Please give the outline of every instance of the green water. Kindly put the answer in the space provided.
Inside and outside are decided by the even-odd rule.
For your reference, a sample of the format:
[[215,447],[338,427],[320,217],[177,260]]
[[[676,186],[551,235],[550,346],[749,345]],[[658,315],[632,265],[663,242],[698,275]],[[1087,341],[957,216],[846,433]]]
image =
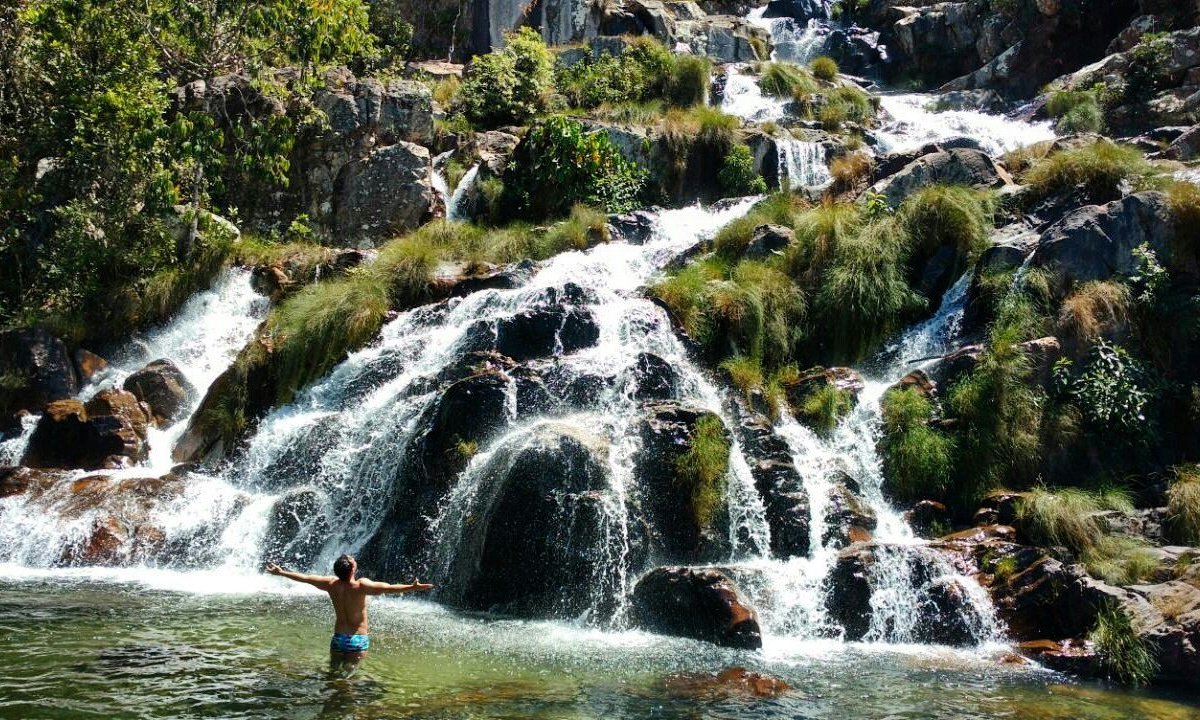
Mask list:
[[[1044,671],[998,663],[998,650],[965,653],[925,648],[902,649],[769,640],[763,653],[743,653],[638,633],[602,633],[554,623],[531,623],[459,615],[425,603],[395,599],[377,600],[372,607],[372,651],[357,676],[331,679],[326,667],[330,610],[324,597],[313,593],[204,594],[151,590],[129,583],[58,577],[0,581],[0,718],[609,718],[880,718],[1179,719],[1200,717],[1200,697],[1081,684]],[[794,690],[770,699],[707,692],[697,696],[667,680],[674,672],[710,673],[738,665],[783,678]]]

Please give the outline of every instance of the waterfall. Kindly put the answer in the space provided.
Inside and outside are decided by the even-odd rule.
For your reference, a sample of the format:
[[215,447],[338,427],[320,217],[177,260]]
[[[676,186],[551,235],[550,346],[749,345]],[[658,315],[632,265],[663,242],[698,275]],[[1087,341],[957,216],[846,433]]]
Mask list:
[[823,54],[828,34],[829,21],[813,18],[802,24],[791,18],[765,18],[766,5],[751,10],[747,17],[749,22],[765,29],[772,35],[773,49],[770,60],[783,61],[804,65]]
[[886,94],[881,96],[882,107],[893,119],[875,134],[880,142],[879,152],[890,153],[916,149],[926,144],[940,142],[956,138],[969,138],[978,142],[983,150],[992,156],[999,156],[1014,149],[1056,138],[1050,121],[1032,123],[1013,119],[1005,116],[966,110],[936,111],[938,96],[929,94]]
[[826,161],[825,147],[819,143],[805,142],[783,137],[775,139],[778,150],[778,161],[782,186],[782,178],[786,178],[791,189],[826,185],[832,178]]
[[40,416],[31,413],[20,418],[20,430],[16,435],[0,440],[0,466],[17,466],[25,452],[29,440],[36,426]]
[[790,98],[775,98],[764,94],[759,86],[757,75],[746,72],[746,65],[729,65],[726,70],[721,110],[728,114],[754,122],[780,121],[785,117]]
[[446,173],[446,166],[453,155],[455,151],[447,151],[435,157],[432,164],[431,184],[435,192],[442,198],[446,208],[446,216],[448,220],[463,222],[471,220],[464,211],[463,202],[467,195],[474,187],[480,167],[479,163],[474,163],[452,189],[449,185]]

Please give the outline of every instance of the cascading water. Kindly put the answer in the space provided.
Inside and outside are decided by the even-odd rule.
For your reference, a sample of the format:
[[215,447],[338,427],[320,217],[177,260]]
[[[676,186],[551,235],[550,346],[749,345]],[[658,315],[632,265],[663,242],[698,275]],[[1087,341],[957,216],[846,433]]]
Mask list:
[[748,21],[767,30],[772,35],[773,49],[770,60],[783,61],[799,64],[806,64],[823,53],[828,34],[828,22],[814,18],[802,24],[791,18],[765,18],[766,6],[755,8],[746,16]]
[[730,65],[726,70],[721,109],[725,113],[754,122],[780,121],[785,117],[788,99],[771,97],[763,93],[758,83],[758,76],[747,71],[747,67],[742,65]]
[[880,96],[882,107],[891,118],[890,122],[874,133],[880,142],[879,151],[887,153],[915,149],[927,144],[958,138],[968,138],[977,142],[984,151],[995,157],[1015,149],[1055,138],[1051,122],[1027,122],[999,115],[967,110],[936,110],[938,96],[929,94],[885,94]]
[[470,221],[463,209],[463,202],[468,192],[473,189],[479,170],[479,164],[475,163],[468,169],[453,188],[450,187],[446,173],[447,164],[453,155],[453,151],[447,151],[435,157],[432,164],[431,183],[434,190],[443,200],[446,210],[446,218],[452,221]]
[[776,138],[776,145],[778,149],[778,162],[781,178],[785,178],[791,188],[815,187],[824,185],[832,179],[826,159],[826,151],[823,144],[796,140],[792,138]]

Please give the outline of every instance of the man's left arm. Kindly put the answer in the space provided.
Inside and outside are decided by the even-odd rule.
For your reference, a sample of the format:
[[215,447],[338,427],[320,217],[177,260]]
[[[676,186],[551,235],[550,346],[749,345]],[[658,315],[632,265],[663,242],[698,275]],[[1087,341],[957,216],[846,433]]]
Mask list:
[[373,595],[396,594],[402,594],[417,591],[426,591],[435,587],[431,584],[423,583],[417,580],[410,584],[393,584],[374,581],[368,579],[364,579],[359,582],[366,590],[367,594]]

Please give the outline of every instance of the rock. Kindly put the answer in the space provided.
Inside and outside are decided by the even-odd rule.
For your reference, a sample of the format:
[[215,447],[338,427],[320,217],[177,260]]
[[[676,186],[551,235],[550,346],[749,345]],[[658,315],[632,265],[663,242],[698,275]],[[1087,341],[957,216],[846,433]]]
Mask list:
[[988,494],[982,501],[979,509],[976,513],[977,524],[986,525],[990,524],[1013,525],[1017,522],[1019,504],[1026,494],[1001,491]]
[[330,534],[328,498],[323,492],[314,488],[300,487],[289,491],[275,503],[271,510],[263,543],[262,563],[271,562],[292,567],[310,567]]
[[185,417],[192,401],[196,398],[197,390],[178,367],[170,359],[158,359],[127,377],[123,384],[123,388],[149,407],[158,425],[165,427]]
[[828,19],[828,4],[822,0],[770,0],[763,14],[763,18],[791,18],[797,21],[806,22],[811,19]]
[[715,674],[709,673],[678,673],[670,675],[662,681],[662,690],[671,698],[705,701],[727,700],[731,698],[775,698],[787,693],[793,689],[783,680],[739,667],[733,667]]
[[408,142],[400,142],[374,151],[361,160],[351,161],[339,174],[333,202],[336,209],[334,223],[336,232],[344,236],[377,238],[389,236],[413,229],[430,217],[435,197],[431,184],[431,156],[426,148]]
[[1092,643],[1079,639],[1066,640],[1041,640],[1021,642],[1016,645],[1017,652],[1023,656],[1029,658],[1050,669],[1071,674],[1080,677],[1099,677],[1101,673],[1101,658]]
[[678,391],[679,377],[677,372],[672,365],[658,355],[643,352],[638,354],[633,370],[634,391],[632,396],[639,400],[669,400],[674,398]]
[[1143,192],[1100,206],[1087,206],[1069,214],[1044,232],[1032,257],[1031,266],[1056,272],[1060,288],[1067,288],[1095,280],[1106,280],[1116,275],[1132,276],[1140,265],[1132,250],[1145,243],[1154,250],[1160,262],[1169,269],[1187,270],[1173,252],[1174,225],[1166,196],[1158,192]]
[[839,410],[834,420],[839,420],[852,409],[857,402],[858,395],[866,385],[863,379],[854,369],[842,367],[825,368],[817,367],[805,371],[795,380],[784,384],[784,394],[796,418],[819,432],[826,432],[831,429],[826,424],[830,419],[820,414],[812,415],[805,410],[806,401],[816,393],[827,388],[831,388],[842,393],[847,401]]
[[73,354],[74,365],[77,375],[81,383],[88,383],[99,374],[107,370],[109,364],[105,359],[85,349],[79,348]]
[[524,311],[491,323],[480,320],[469,332],[470,339],[466,345],[476,350],[491,349],[519,361],[570,353],[594,345],[599,336],[599,329],[591,312],[584,308],[566,307],[555,307],[549,309]]
[[782,251],[795,242],[795,232],[789,228],[783,226],[767,224],[758,226],[754,229],[751,239],[744,253],[745,258],[751,260],[764,260]]
[[660,567],[645,575],[634,588],[630,612],[632,622],[637,626],[653,632],[697,639],[729,647],[745,649],[761,649],[762,641],[757,612],[744,598],[735,584],[719,570],[707,568]]
[[334,68],[324,73],[324,83],[313,92],[313,104],[328,116],[331,131],[342,139],[357,143],[368,137],[370,144],[377,146],[391,145],[400,142],[409,142],[429,146],[433,139],[433,121],[431,92],[424,84],[415,81],[396,79],[382,81],[372,78],[357,78],[347,68]]
[[848,476],[844,474],[833,482],[826,510],[826,527],[822,542],[827,547],[843,548],[854,543],[870,541],[872,532],[877,527],[877,519],[873,510],[857,493],[857,484]]
[[657,215],[651,211],[639,210],[632,213],[610,216],[608,222],[613,231],[614,239],[637,245],[643,245],[652,238],[657,226]]
[[[607,566],[610,522],[603,493],[607,487],[608,448],[605,440],[570,426],[551,423],[542,425],[495,453],[483,472],[484,481],[479,502],[455,547],[457,561],[441,598],[470,609],[488,610],[528,617],[576,617],[590,607],[594,599],[602,598],[600,612],[611,611],[616,603],[618,567]],[[597,587],[597,578],[604,578],[605,587]]]
[[120,466],[144,460],[148,455],[147,429],[152,420],[151,412],[131,393],[118,390],[103,390],[85,405],[79,400],[59,400],[49,404],[34,430],[21,465],[37,468],[71,468],[94,469]]
[[0,390],[0,414],[5,420],[20,410],[38,412],[48,403],[73,397],[79,390],[79,382],[70,356],[64,343],[44,328],[19,328],[0,332],[0,375],[9,379]]
[[[704,488],[692,487],[692,481],[681,477],[677,461],[687,453],[701,419],[717,417],[701,409],[684,406],[676,402],[661,402],[649,406],[639,429],[642,445],[635,457],[639,501],[655,534],[654,539],[665,557],[695,562],[721,557],[728,552],[728,514],[726,506],[712,509],[695,508],[694,501],[698,494],[704,495]],[[711,518],[698,517],[698,510],[711,511]],[[716,496],[723,498],[725,493],[719,492]]]
[[950,527],[951,517],[948,509],[943,503],[931,500],[922,500],[914,505],[905,515],[906,520],[918,536],[929,538],[939,534],[939,530]]
[[764,415],[753,412],[735,396],[732,406],[733,413],[737,420],[736,432],[747,459],[755,486],[763,502],[766,519],[770,529],[770,553],[776,558],[807,557],[810,551],[810,504],[803,480],[796,468],[790,447],[775,431],[773,425]]
[[[980,640],[975,629],[982,626],[978,613],[961,581],[947,574],[947,563],[933,548],[922,546],[867,544],[855,544],[841,552],[828,580],[827,607],[831,618],[844,628],[846,641],[862,640],[873,627],[884,635],[880,639],[962,646],[975,644]],[[897,616],[874,618],[875,609],[871,601],[875,591],[874,568],[882,555],[887,555],[889,564],[903,563],[904,569],[900,573],[917,599]]]
[[938,387],[948,388],[952,387],[960,380],[976,368],[984,350],[983,345],[966,345],[942,357],[931,370],[933,380]]
[[1195,125],[1190,128],[1173,140],[1163,153],[1163,158],[1179,161],[1191,161],[1200,157],[1200,125]]
[[924,370],[918,369],[907,374],[889,388],[887,392],[906,390],[912,390],[926,399],[933,400],[937,398],[937,385]]
[[881,194],[892,207],[897,207],[908,197],[924,187],[932,185],[961,185],[982,188],[995,188],[1013,184],[1012,180],[1004,169],[982,151],[970,149],[954,149],[924,155],[910,163],[895,174],[874,184],[869,192]]

